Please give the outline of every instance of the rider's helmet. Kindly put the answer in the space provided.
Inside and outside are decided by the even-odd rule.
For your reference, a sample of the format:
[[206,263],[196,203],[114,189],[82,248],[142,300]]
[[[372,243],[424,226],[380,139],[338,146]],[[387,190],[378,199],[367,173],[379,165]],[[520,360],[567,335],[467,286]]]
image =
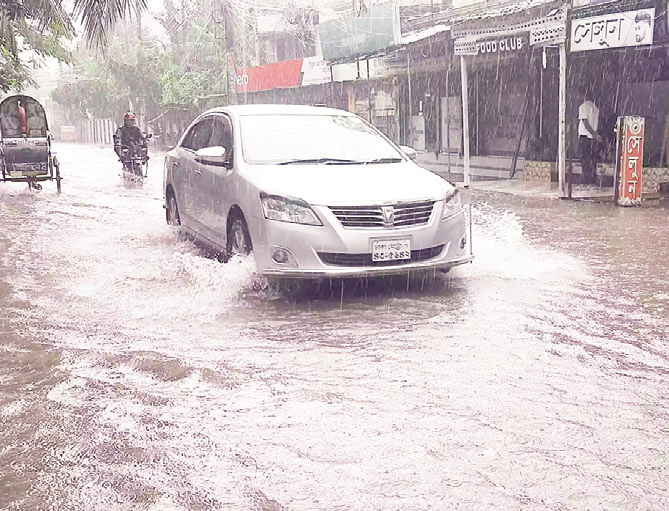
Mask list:
[[127,112],[124,116],[124,125],[129,126],[134,126],[135,122],[135,114],[132,112]]

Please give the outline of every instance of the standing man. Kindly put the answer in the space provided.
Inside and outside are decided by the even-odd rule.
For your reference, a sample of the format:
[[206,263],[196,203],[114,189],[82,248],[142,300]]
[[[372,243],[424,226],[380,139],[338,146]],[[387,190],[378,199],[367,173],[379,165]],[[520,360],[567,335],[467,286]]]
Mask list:
[[603,138],[597,133],[599,121],[599,109],[591,99],[587,89],[584,93],[584,100],[579,107],[579,121],[578,128],[579,142],[578,147],[582,170],[582,183],[594,184],[596,181],[597,153],[597,145]]

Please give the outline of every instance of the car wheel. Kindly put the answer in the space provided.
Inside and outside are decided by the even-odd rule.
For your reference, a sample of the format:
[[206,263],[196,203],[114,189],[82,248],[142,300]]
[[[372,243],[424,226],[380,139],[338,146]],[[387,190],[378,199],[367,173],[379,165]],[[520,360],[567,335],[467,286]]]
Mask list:
[[228,230],[226,247],[228,258],[238,254],[245,255],[249,254],[252,249],[251,241],[246,223],[243,218],[238,217],[233,220]]
[[173,193],[169,193],[167,201],[166,218],[168,225],[178,226],[181,225],[178,207],[175,197]]

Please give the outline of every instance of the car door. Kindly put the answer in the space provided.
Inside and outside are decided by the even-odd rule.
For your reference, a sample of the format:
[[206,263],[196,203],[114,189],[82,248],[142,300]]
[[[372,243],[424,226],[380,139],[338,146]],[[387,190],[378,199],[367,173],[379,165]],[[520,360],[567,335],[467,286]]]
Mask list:
[[[182,177],[181,189],[177,191],[177,198],[182,218],[191,229],[203,234],[202,217],[202,189],[203,185],[201,165],[195,159],[195,153],[200,149],[207,146],[211,133],[213,121],[210,116],[201,120],[191,127],[180,146],[178,161],[173,162],[173,174],[176,170]],[[175,170],[175,163],[179,164]]]
[[202,188],[203,215],[202,219],[213,240],[223,249],[226,241],[227,214],[232,200],[228,183],[231,178],[233,168],[234,156],[232,150],[232,122],[226,114],[218,114],[213,117],[212,133],[208,143],[209,147],[219,146],[226,148],[226,165],[201,165],[201,180],[206,186]]

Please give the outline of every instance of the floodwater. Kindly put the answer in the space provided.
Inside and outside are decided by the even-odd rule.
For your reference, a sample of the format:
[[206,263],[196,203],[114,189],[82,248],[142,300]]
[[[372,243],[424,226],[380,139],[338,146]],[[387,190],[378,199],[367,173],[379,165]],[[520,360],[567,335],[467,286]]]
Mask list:
[[165,224],[161,190],[162,155],[154,153],[144,187],[124,187],[111,146],[59,145],[64,192],[59,196],[49,181],[39,193],[20,183],[0,186],[0,510],[191,510],[662,509],[669,500],[669,277],[669,212],[664,207],[625,209],[602,204],[523,198],[473,190],[472,209],[475,262],[429,282],[395,282],[322,289],[309,294],[264,289],[250,258],[219,264]]

